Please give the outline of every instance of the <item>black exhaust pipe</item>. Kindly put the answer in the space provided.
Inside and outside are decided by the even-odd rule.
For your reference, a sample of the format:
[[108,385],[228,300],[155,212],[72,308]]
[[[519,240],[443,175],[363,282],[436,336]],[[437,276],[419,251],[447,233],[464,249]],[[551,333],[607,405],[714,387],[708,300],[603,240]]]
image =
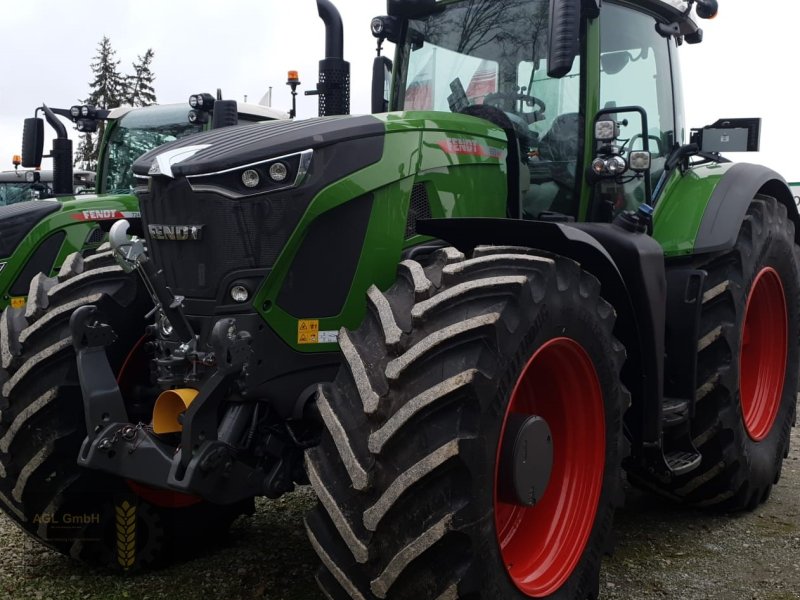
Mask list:
[[319,95],[319,116],[346,115],[350,113],[350,64],[343,59],[343,26],[341,17],[339,12],[330,0],[317,0],[318,12],[326,27],[326,54],[325,59],[319,62],[319,82],[316,90],[307,91],[305,95]]
[[47,121],[55,131],[58,137],[53,140],[52,152],[53,166],[53,192],[55,196],[73,194],[73,149],[72,141],[68,138],[66,128],[53,111],[47,105],[42,106]]

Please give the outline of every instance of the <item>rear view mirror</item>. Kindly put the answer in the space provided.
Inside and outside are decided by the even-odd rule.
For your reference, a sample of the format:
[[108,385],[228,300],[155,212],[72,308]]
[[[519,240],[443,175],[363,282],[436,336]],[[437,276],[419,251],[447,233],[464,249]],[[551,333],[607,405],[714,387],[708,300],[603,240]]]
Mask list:
[[373,62],[372,90],[371,99],[371,112],[374,114],[387,112],[389,108],[389,93],[391,84],[392,70],[392,61],[383,56],[376,56]]
[[234,126],[238,125],[238,108],[236,100],[216,100],[213,106],[212,113],[212,129],[218,129],[223,127]]
[[41,166],[43,154],[44,134],[44,121],[40,118],[27,118],[24,122],[22,146],[22,166],[26,168],[37,168]]
[[632,58],[630,53],[627,51],[619,51],[617,52],[611,52],[602,54],[600,59],[601,65],[601,71],[609,75],[613,75],[618,73],[625,68]]
[[579,51],[579,44],[581,13],[581,0],[550,0],[550,28],[548,63],[548,75],[552,78],[563,78],[571,71],[574,61]]

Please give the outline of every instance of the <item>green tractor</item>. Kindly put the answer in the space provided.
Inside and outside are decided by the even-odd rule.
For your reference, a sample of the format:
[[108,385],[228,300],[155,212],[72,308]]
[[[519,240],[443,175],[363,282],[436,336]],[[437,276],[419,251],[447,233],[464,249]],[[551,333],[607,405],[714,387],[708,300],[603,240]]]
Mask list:
[[[53,171],[40,171],[29,169],[18,169],[18,163],[15,162],[15,170],[0,171],[0,207],[36,199],[46,199],[54,196],[53,187]],[[72,194],[87,193],[94,189],[95,179],[95,172],[82,170],[74,170]]]
[[[24,202],[0,208],[0,308],[24,306],[31,280],[39,272],[56,275],[67,257],[77,251],[88,257],[101,245],[111,224],[122,217],[138,222],[138,202],[132,193],[133,181],[131,166],[136,158],[159,145],[212,127],[236,123],[286,118],[287,113],[255,105],[241,105],[237,111],[235,101],[218,101],[211,94],[197,94],[191,97],[192,108],[179,104],[140,108],[122,107],[108,111],[85,105],[62,109],[42,107],[35,112],[42,111],[56,133],[52,153],[54,168],[37,176],[35,171],[27,171],[32,181],[5,191],[4,179],[0,173],[0,198],[5,193],[18,200],[21,193],[27,201],[34,192],[42,198],[56,198],[45,202]],[[73,196],[86,172],[72,169],[72,143],[59,117],[70,119],[82,133],[96,131],[101,120],[107,122],[99,150],[96,195]],[[44,120],[35,117],[27,120],[23,138],[24,151],[20,162],[26,167],[38,168],[43,159]]]
[[[691,14],[714,17],[716,1],[466,0],[388,0],[388,15],[372,21],[373,34],[398,44],[394,61],[376,58],[373,104],[379,115],[351,117],[340,17],[328,0],[317,0],[328,34],[319,87],[321,118],[232,128],[192,136],[150,151],[134,164],[145,239],[128,236],[124,220],[110,228],[110,250],[68,260],[58,279],[41,277],[31,284],[29,310],[7,309],[0,320],[3,384],[0,435],[0,504],[30,534],[63,552],[130,570],[157,562],[198,532],[217,534],[258,495],[274,498],[310,482],[320,502],[305,520],[310,542],[322,562],[317,578],[326,598],[597,599],[601,557],[610,545],[613,514],[624,498],[621,476],[684,504],[727,510],[752,509],[767,499],[780,474],[795,417],[800,335],[797,211],[785,180],[765,167],[727,162],[719,152],[758,147],[758,120],[728,120],[690,133],[683,119],[677,48],[703,38]],[[36,520],[78,513],[97,517],[66,532]]]

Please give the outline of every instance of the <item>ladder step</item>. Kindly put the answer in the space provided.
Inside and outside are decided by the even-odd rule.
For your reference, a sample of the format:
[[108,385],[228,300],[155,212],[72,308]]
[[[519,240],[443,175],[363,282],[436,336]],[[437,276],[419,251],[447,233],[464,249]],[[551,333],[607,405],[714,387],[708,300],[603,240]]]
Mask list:
[[664,428],[669,428],[674,427],[689,420],[689,403],[685,400],[673,398],[664,398],[662,410],[662,423]]
[[699,466],[703,456],[697,452],[674,451],[669,453],[665,454],[667,464],[675,476],[683,475],[693,470]]

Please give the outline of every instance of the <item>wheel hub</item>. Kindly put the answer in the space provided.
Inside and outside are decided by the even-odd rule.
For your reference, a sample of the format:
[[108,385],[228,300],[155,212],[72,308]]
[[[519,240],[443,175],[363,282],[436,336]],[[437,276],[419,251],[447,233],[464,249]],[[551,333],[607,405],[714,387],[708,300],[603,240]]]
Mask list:
[[500,500],[508,504],[529,507],[535,506],[545,494],[551,476],[553,464],[553,445],[550,427],[542,417],[515,413],[509,415],[506,425],[498,477],[498,492]]

